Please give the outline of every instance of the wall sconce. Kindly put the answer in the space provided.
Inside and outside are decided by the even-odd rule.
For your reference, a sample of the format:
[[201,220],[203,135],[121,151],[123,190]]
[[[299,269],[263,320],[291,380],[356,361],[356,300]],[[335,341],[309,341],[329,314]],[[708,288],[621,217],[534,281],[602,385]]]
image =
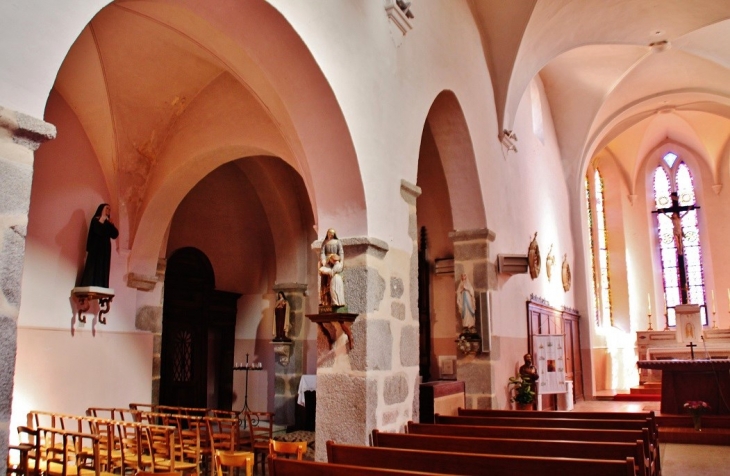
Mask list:
[[514,143],[518,140],[516,134],[512,131],[505,129],[501,133],[499,138],[502,144],[506,147],[508,151],[512,151],[517,152],[517,149]]

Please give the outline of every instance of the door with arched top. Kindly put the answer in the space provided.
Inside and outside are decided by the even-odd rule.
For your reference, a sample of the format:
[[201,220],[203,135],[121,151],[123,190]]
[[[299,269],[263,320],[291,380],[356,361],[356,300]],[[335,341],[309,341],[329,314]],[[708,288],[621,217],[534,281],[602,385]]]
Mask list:
[[215,276],[209,260],[203,252],[195,248],[181,248],[173,253],[168,260],[165,281],[160,378],[160,404],[179,406],[230,409],[232,401],[234,336],[235,332],[236,305],[239,294],[215,290]]

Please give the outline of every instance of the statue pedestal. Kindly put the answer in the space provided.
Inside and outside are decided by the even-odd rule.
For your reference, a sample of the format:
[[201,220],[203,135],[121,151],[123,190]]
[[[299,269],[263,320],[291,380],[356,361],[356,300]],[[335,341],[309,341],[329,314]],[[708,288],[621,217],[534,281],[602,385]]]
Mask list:
[[98,299],[99,303],[98,322],[101,324],[106,324],[106,317],[103,315],[109,312],[111,303],[115,295],[114,290],[109,288],[94,286],[86,286],[82,287],[76,287],[72,289],[71,294],[77,305],[78,321],[84,323],[86,322],[86,317],[83,313],[88,311],[91,305],[91,301]]
[[345,313],[332,312],[328,313],[323,313],[306,315],[312,322],[317,324],[331,347],[333,345],[336,338],[336,330],[333,323],[339,323],[342,330],[348,337],[348,349],[352,351],[353,342],[353,338],[350,330],[350,326],[360,314],[350,313]]

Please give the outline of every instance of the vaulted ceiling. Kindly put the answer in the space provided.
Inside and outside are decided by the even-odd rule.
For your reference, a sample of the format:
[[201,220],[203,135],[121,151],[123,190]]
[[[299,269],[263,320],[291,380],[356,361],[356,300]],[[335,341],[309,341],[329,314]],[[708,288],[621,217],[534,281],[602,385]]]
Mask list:
[[544,84],[568,178],[576,186],[590,158],[605,152],[615,156],[630,177],[639,163],[659,143],[668,139],[682,143],[692,149],[715,171],[727,153],[730,127],[730,3],[712,0],[685,1],[677,0],[524,0],[517,2],[494,0],[470,0],[470,6],[479,26],[494,85],[498,116],[502,129],[511,129],[518,104],[533,77],[538,74]]

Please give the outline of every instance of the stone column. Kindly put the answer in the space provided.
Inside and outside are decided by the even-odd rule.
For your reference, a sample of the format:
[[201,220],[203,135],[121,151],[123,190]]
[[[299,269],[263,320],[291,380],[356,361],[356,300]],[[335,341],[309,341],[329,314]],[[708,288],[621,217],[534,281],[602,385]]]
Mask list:
[[[330,439],[349,444],[366,445],[373,428],[389,431],[401,431],[406,422],[413,418],[413,402],[417,397],[417,385],[419,356],[418,349],[419,338],[417,312],[409,312],[410,300],[402,297],[411,295],[410,271],[411,251],[390,250],[386,242],[370,237],[340,238],[344,247],[344,273],[345,297],[349,312],[360,314],[351,326],[352,349],[348,349],[348,338],[337,323],[330,325],[336,332],[336,338],[332,347],[322,332],[318,330],[317,408],[316,423],[316,460],[326,461],[326,441]],[[322,242],[315,242],[312,246],[318,254]],[[390,285],[390,293],[385,292]]]
[[[496,288],[497,276],[495,263],[488,260],[489,252],[489,243],[493,241],[495,236],[493,232],[487,229],[474,229],[476,230],[456,231],[449,233],[454,245],[454,275],[455,281],[454,288],[456,292],[461,275],[465,273],[474,287],[475,297],[478,301],[479,294]],[[465,355],[457,350],[456,378],[466,383],[466,408],[492,408],[495,401],[495,389],[493,378],[492,355],[483,353],[477,355],[471,354]],[[456,320],[456,337],[461,331],[461,324],[457,315]],[[454,305],[456,314],[456,302]]]
[[274,361],[275,383],[274,387],[275,423],[289,426],[295,423],[296,400],[298,395],[299,381],[303,372],[304,348],[305,341],[303,335],[304,323],[304,294],[307,289],[307,284],[291,283],[280,283],[273,287],[274,293],[284,292],[290,307],[290,321],[292,326],[289,336],[292,340],[292,344],[272,342],[272,350],[276,353]]
[[[43,142],[55,138],[56,130],[54,126],[35,118],[0,107],[0,288],[2,292],[0,296],[0,455],[6,455],[8,450],[9,426],[11,414],[17,340],[17,324],[21,295],[21,282],[33,170],[34,152]],[[6,466],[6,458],[4,457],[0,467]]]
[[138,290],[137,301],[137,308],[135,318],[135,326],[137,330],[147,331],[153,334],[152,373],[152,383],[150,400],[151,404],[159,404],[161,376],[161,352],[163,309],[163,286],[157,284],[164,283],[167,259],[159,257],[155,276],[145,276],[135,273],[127,273],[127,286]]

